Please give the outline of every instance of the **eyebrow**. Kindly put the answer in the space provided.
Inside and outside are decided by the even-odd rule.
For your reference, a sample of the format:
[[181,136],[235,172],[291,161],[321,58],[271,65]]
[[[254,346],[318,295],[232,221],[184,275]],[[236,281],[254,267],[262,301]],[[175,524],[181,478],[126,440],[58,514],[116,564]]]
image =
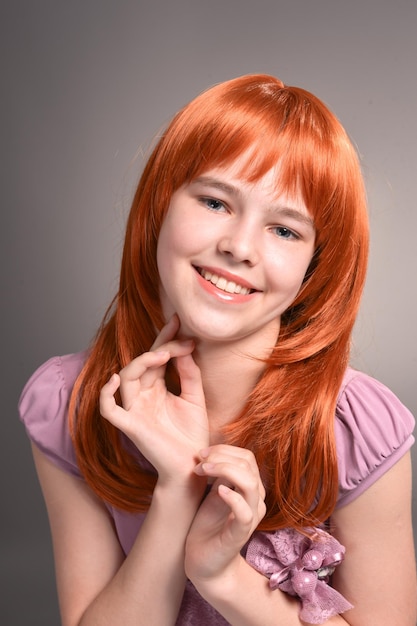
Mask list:
[[308,215],[306,215],[297,210],[290,207],[285,206],[283,207],[277,207],[279,208],[272,207],[272,212],[278,213],[283,216],[294,219],[304,224],[313,229],[315,228],[314,220]]
[[[220,180],[211,177],[201,176],[193,180],[190,184],[203,184],[219,190],[236,197],[241,197],[244,195],[240,189],[235,186]],[[268,212],[277,213],[286,217],[294,219],[314,229],[315,228],[314,221],[311,217],[302,213],[296,209],[288,206],[272,206],[268,208]]]
[[235,196],[242,196],[242,192],[238,188],[234,186],[214,178],[202,176],[193,180],[190,184],[204,184],[211,187],[216,188],[220,190]]

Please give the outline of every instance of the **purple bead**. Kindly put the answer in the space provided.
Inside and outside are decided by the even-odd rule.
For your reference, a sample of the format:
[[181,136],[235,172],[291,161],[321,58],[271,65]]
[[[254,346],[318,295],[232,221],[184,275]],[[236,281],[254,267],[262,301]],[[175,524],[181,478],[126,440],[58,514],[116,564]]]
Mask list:
[[307,595],[313,592],[316,586],[317,582],[317,576],[315,572],[306,570],[302,570],[294,573],[291,579],[292,584],[295,592],[298,596],[302,597]]
[[323,555],[318,551],[313,549],[306,552],[303,556],[301,560],[304,567],[309,570],[316,570],[320,568],[322,564],[323,560]]

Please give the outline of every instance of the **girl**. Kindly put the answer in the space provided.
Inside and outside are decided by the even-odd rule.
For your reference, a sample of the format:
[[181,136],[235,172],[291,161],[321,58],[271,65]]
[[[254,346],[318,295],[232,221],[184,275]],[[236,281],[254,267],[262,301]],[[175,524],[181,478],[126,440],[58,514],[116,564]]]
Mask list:
[[289,626],[308,623],[361,626],[414,626],[416,618],[416,583],[410,508],[411,492],[410,450],[414,420],[408,411],[384,385],[348,367],[349,344],[365,277],[368,239],[364,189],[357,157],[340,123],[315,96],[268,75],[240,77],[211,88],[178,112],[155,148],[141,176],[128,221],[118,294],[89,352],[51,359],[34,374],[21,396],[20,411],[30,437],[51,524],[62,623],[66,626],[108,625],[184,625]]

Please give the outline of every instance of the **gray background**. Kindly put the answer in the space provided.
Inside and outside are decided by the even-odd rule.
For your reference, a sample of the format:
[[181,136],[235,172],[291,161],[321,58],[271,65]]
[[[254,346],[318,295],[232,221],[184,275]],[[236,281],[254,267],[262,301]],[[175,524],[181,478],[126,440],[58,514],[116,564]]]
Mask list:
[[355,335],[354,364],[388,384],[417,415],[416,336],[417,213],[416,208],[417,3],[413,0],[350,0],[240,1],[236,0],[178,1],[89,0],[15,1],[1,2],[1,192],[2,212],[1,243],[2,303],[1,377],[3,409],[0,459],[2,479],[0,624],[19,626],[59,624],[46,516],[31,462],[29,444],[17,418],[16,405],[20,390],[33,369],[52,355],[80,350],[88,344],[115,290],[124,224],[134,184],[152,138],[180,106],[211,84],[246,73],[265,72],[315,92],[337,113],[360,151],[369,195],[372,235],[371,261],[366,291]]

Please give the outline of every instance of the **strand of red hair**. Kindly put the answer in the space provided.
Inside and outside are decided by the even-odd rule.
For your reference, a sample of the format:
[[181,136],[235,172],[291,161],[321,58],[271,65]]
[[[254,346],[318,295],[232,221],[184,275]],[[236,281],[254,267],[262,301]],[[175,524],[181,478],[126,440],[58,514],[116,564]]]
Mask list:
[[[298,88],[286,87],[279,80],[268,76],[246,76],[218,85],[198,97],[178,113],[152,153],[138,185],[127,224],[118,295],[107,314],[72,393],[70,408],[70,425],[79,466],[87,482],[100,497],[116,507],[130,512],[147,510],[157,477],[133,455],[123,436],[99,415],[98,394],[112,373],[149,348],[164,322],[160,306],[156,248],[159,230],[173,192],[209,167],[231,163],[249,148],[251,156],[242,175],[253,181],[279,162],[279,187],[292,193],[301,193],[314,219],[317,234],[316,251],[301,290],[292,306],[282,317],[278,341],[243,411],[223,430],[226,442],[254,450],[267,490],[267,513],[260,526],[265,529],[313,526],[329,517],[336,503],[338,484],[334,423],[337,398],[349,359],[350,341],[365,279],[368,247],[368,237],[365,194],[358,158],[340,123],[316,97]],[[175,385],[174,377],[169,374],[169,384]]]

